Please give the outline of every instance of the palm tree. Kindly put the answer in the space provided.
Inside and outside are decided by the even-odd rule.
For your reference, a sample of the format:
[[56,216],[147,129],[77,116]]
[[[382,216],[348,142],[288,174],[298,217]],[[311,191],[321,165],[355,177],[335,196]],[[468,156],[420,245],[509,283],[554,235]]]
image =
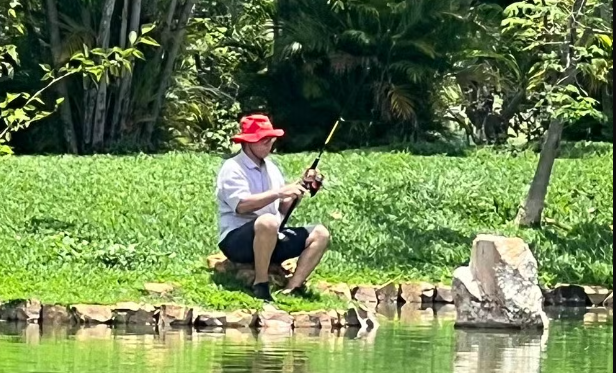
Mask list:
[[358,122],[359,136],[364,137],[385,130],[398,137],[413,136],[434,128],[432,107],[435,88],[446,72],[453,71],[456,57],[487,29],[480,24],[478,15],[484,8],[474,6],[473,1],[445,0],[441,1],[415,0],[392,1],[378,0],[361,1],[293,0],[280,0],[278,9],[279,31],[274,54],[277,70],[272,72],[274,77],[283,79],[281,84],[292,87],[290,80],[302,89],[292,92],[285,90],[285,97],[291,97],[315,107],[322,107],[349,120]]

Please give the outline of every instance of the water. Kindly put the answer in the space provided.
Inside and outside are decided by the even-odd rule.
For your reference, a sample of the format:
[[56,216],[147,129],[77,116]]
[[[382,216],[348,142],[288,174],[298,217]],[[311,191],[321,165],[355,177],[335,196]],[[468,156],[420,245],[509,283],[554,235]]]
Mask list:
[[397,309],[383,312],[394,320],[384,320],[377,330],[343,329],[340,333],[327,330],[298,329],[290,334],[271,334],[252,330],[220,329],[156,329],[152,327],[73,327],[28,325],[0,322],[0,373],[22,372],[137,373],[271,372],[300,373],[330,372],[343,373],[357,372],[374,373],[414,372],[429,373],[488,373],[591,372],[596,373],[613,372],[613,327],[611,310],[551,310],[552,323],[548,332],[518,332],[457,330],[453,328],[453,313]]

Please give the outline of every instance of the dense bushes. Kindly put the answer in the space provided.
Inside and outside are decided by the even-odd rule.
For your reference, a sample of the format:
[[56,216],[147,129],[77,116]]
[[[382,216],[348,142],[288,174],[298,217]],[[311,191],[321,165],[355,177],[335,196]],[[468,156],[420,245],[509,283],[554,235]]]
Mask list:
[[[555,221],[540,230],[519,230],[511,223],[536,165],[536,154],[482,151],[454,156],[422,156],[396,151],[326,153],[322,165],[327,187],[314,198],[304,200],[290,221],[294,224],[322,221],[332,230],[333,244],[316,276],[330,280],[375,283],[392,278],[447,280],[456,266],[466,263],[475,234],[489,232],[520,236],[527,240],[540,263],[541,279],[547,284],[559,281],[611,285],[613,281],[613,234],[610,226],[613,218],[613,154],[611,144],[587,156],[581,148],[564,149],[556,165],[544,216]],[[204,267],[203,256],[216,251],[216,208],[213,196],[214,177],[222,159],[214,156],[184,153],[155,156],[109,157],[20,157],[0,160],[0,247],[1,298],[36,296],[52,301],[109,301],[139,297],[143,281],[175,281],[180,285],[183,299],[217,306],[242,305],[252,302],[249,296],[224,290],[216,285]],[[289,178],[299,175],[312,160],[312,154],[276,156]]]

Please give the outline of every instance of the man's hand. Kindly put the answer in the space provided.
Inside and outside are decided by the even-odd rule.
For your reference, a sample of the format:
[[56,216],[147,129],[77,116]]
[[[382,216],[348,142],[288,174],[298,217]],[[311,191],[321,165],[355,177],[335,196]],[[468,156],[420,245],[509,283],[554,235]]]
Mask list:
[[311,185],[313,189],[318,189],[318,186],[316,180],[317,176],[322,180],[324,179],[323,175],[317,170],[319,169],[307,169],[302,178],[304,184],[307,185]]
[[300,183],[294,183],[283,186],[278,192],[279,197],[284,200],[288,199],[301,198],[307,191],[307,189],[303,187]]

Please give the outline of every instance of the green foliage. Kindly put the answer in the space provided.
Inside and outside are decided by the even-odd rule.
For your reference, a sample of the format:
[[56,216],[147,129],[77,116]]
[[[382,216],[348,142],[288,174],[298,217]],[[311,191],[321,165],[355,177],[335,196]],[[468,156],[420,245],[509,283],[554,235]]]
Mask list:
[[[64,101],[63,97],[57,98],[52,110],[45,110],[45,103],[41,98],[44,93],[58,82],[75,74],[79,74],[85,79],[92,79],[93,82],[100,83],[102,77],[105,73],[114,76],[120,76],[123,67],[131,71],[131,58],[135,57],[144,60],[144,54],[136,47],[141,44],[157,45],[153,39],[145,35],[149,30],[145,29],[138,38],[135,34],[131,38],[131,47],[123,49],[116,47],[106,50],[99,48],[89,50],[87,46],[83,46],[83,51],[76,52],[65,65],[56,70],[45,64],[40,64],[40,67],[45,73],[41,80],[48,82],[44,87],[33,94],[22,92],[17,93],[7,92],[4,100],[0,102],[0,123],[4,123],[5,127],[0,133],[0,156],[4,154],[12,154],[11,148],[5,144],[11,140],[11,133],[27,128],[33,123],[41,120],[56,112],[58,108]],[[18,64],[18,58],[13,58]],[[34,103],[42,105],[38,107]]]
[[[332,231],[332,245],[313,278],[354,283],[379,283],[391,279],[422,279],[448,282],[454,269],[468,261],[472,240],[479,233],[518,235],[527,241],[539,262],[542,283],[569,282],[612,286],[613,234],[611,228],[613,212],[613,151],[611,146],[563,149],[548,197],[545,218],[556,221],[539,231],[518,229],[512,223],[526,182],[532,174],[538,157],[534,153],[484,150],[457,156],[418,156],[406,151],[389,151],[326,153],[321,166],[326,178],[325,188],[313,198],[305,199],[289,221],[291,225],[322,222]],[[217,308],[259,306],[239,285],[213,275],[204,266],[204,256],[217,251],[217,215],[212,183],[222,159],[213,156],[184,153],[158,156],[32,157],[11,157],[0,160],[0,222],[0,271],[3,275],[0,298],[36,296],[48,301],[73,302],[107,302],[147,298],[141,291],[144,282],[154,281],[178,283],[174,299]],[[312,158],[309,154],[274,156],[290,180],[301,174]],[[308,302],[285,298],[279,302],[288,309],[317,308],[336,304],[332,299],[318,296]]]
[[507,18],[502,21],[504,35],[510,35],[516,47],[525,52],[538,56],[538,60],[530,69],[527,90],[536,107],[541,108],[553,119],[557,119],[569,124],[574,123],[586,117],[591,117],[601,121],[605,119],[600,109],[598,100],[591,95],[588,87],[578,81],[591,78],[597,84],[607,84],[609,75],[613,67],[612,54],[612,29],[610,20],[602,16],[602,12],[607,12],[609,3],[602,1],[584,1],[580,9],[573,8],[580,1],[532,1],[516,2],[505,9]]
[[266,69],[273,44],[273,35],[269,30],[274,2],[270,0],[241,1],[224,3],[209,0],[200,2],[204,6],[196,11],[188,26],[186,41],[186,48],[181,57],[182,62],[175,73],[168,97],[165,118],[172,146],[191,147],[211,151],[229,151],[229,139],[238,129],[237,121],[242,111],[258,110],[264,108],[264,102],[257,97],[253,98],[253,86],[259,84],[262,70]]
[[287,146],[292,149],[316,146],[321,136],[313,134],[317,131],[326,133],[336,119],[341,116],[348,120],[349,130],[345,141],[349,146],[376,145],[431,135],[435,132],[447,133],[447,128],[436,120],[439,114],[435,106],[440,80],[453,70],[456,56],[465,49],[470,41],[483,37],[485,33],[479,15],[485,13],[485,6],[476,7],[468,1],[441,1],[436,3],[423,1],[315,1],[291,0],[279,4],[278,10],[281,32],[276,41],[273,61],[277,67],[271,71],[272,89],[269,100],[277,122],[294,133],[302,134],[308,144],[298,142]]

